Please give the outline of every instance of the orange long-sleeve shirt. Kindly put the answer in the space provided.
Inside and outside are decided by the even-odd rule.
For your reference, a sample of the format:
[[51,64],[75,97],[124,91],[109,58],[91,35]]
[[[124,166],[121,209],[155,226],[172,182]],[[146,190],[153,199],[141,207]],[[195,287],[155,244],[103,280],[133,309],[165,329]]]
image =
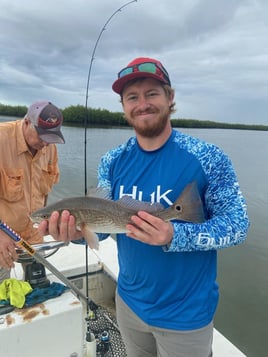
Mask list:
[[52,144],[38,151],[34,157],[29,150],[24,137],[22,129],[23,119],[17,121],[0,123],[0,219],[8,225],[30,243],[39,243],[43,240],[36,228],[34,228],[29,216],[34,211],[44,206],[48,194],[52,189],[53,185],[59,181],[58,155],[56,145]]

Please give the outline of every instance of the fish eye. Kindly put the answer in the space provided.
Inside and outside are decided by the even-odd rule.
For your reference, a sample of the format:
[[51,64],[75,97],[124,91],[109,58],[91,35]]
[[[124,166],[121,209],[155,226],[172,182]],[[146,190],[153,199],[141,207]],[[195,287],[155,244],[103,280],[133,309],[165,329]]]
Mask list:
[[175,208],[177,212],[181,212],[182,211],[182,207],[180,205],[176,205]]

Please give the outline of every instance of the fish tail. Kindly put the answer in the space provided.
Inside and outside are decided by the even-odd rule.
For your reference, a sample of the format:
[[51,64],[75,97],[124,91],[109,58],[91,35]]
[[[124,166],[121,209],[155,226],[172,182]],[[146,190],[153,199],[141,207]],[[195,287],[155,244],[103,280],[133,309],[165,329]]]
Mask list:
[[196,182],[191,182],[193,183],[188,184],[183,191],[179,197],[172,206],[175,211],[177,215],[177,219],[188,222],[197,223],[202,223],[205,221],[205,217],[203,208],[203,204],[198,190]]

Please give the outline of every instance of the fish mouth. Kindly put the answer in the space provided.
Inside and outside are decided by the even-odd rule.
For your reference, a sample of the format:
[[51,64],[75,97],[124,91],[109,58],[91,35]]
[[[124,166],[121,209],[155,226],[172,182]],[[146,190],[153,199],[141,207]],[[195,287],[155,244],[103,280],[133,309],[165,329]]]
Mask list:
[[45,218],[37,217],[35,217],[29,216],[29,218],[33,224],[33,228],[34,227],[36,228],[37,226],[35,225],[38,225],[42,222],[40,221],[46,220]]

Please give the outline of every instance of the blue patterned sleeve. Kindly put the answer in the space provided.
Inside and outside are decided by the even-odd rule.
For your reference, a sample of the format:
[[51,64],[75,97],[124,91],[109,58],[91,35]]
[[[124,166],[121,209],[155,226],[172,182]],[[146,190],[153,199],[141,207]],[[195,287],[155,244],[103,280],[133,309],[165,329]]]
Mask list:
[[249,225],[246,203],[239,186],[237,178],[231,162],[227,155],[220,149],[214,145],[197,142],[192,149],[200,162],[208,180],[208,185],[205,194],[205,204],[208,215],[207,221],[201,224],[181,223],[177,221],[173,221],[174,231],[174,235],[171,244],[163,250],[171,252],[194,251],[214,250],[231,246],[237,245],[245,240]]
[[[120,149],[115,149],[117,150],[112,150],[108,152],[101,158],[100,163],[98,169],[98,187],[100,187],[108,191],[106,192],[110,192],[111,197],[111,188],[110,173],[110,169],[111,163],[119,150]],[[110,235],[108,234],[102,233],[98,233],[99,240],[101,241],[105,239]]]

